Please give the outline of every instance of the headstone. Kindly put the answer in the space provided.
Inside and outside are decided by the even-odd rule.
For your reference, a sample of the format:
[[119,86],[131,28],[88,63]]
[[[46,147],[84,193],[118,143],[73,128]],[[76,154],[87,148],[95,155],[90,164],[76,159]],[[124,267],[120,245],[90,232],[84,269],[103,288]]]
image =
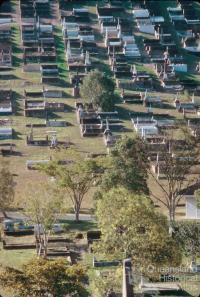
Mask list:
[[133,277],[132,266],[131,259],[126,259],[124,260],[123,261],[123,280],[122,293],[122,297],[132,297],[134,296],[133,291]]

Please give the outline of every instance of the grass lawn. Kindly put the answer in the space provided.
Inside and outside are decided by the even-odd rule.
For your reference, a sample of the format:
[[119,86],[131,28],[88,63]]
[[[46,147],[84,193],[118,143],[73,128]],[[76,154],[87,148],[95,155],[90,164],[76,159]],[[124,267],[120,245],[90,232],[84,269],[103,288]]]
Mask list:
[[2,244],[0,244],[0,264],[6,266],[13,267],[19,269],[21,269],[21,267],[34,257],[36,256],[36,254],[34,250],[5,250],[2,248]]
[[[40,77],[40,73],[26,73],[22,71],[23,61],[20,28],[18,23],[13,22],[12,29],[13,68],[11,71],[0,73],[0,88],[4,89],[10,88],[14,91],[13,96],[13,105],[16,112],[10,117],[12,121],[12,126],[15,132],[12,142],[16,147],[16,151],[20,153],[20,156],[14,156],[5,158],[9,161],[11,170],[15,176],[16,188],[16,201],[19,202],[21,198],[26,196],[30,181],[36,188],[39,182],[46,182],[47,178],[45,175],[37,171],[28,171],[26,168],[26,160],[32,160],[47,159],[54,156],[55,152],[46,147],[35,147],[26,145],[26,137],[30,131],[25,124],[43,123],[45,119],[35,118],[24,118],[23,111],[24,89],[41,90]],[[89,138],[81,138],[79,126],[77,122],[74,106],[77,99],[72,98],[72,87],[69,83],[69,74],[67,67],[65,53],[65,48],[60,24],[56,24],[54,31],[56,47],[58,70],[59,68],[60,81],[60,85],[45,85],[49,89],[55,89],[62,90],[64,95],[62,99],[51,99],[48,101],[57,101],[65,103],[67,112],[51,114],[51,119],[56,118],[66,120],[68,124],[67,128],[56,128],[58,140],[66,140],[72,142],[75,149],[85,153],[106,153],[106,149],[102,137]],[[108,75],[112,77],[112,73],[109,66],[107,53],[103,45],[103,38],[99,31],[99,26],[97,22],[96,8],[96,4],[104,5],[107,1],[81,1],[73,6],[74,7],[88,7],[91,14],[92,22],[95,28],[96,39],[99,47],[99,55],[92,59],[96,68],[100,69]],[[148,109],[140,104],[124,104],[118,101],[116,108],[123,125],[123,129],[115,134],[135,136],[130,118],[131,112],[144,112]],[[12,251],[5,251],[0,244],[0,264],[7,265],[19,268],[35,255],[35,251],[28,250]],[[153,107],[153,112],[169,114],[173,118],[179,120],[183,120],[183,115],[177,112],[173,106],[174,94],[169,93],[157,92],[156,95],[160,96],[164,104],[160,107]],[[67,229],[73,232],[83,232],[97,227],[95,223],[91,222],[85,222],[77,223],[70,221],[63,221],[66,225]],[[158,12],[167,19],[176,40],[177,38],[172,26],[169,22],[167,7],[176,5],[176,1],[161,1],[157,6]],[[151,64],[144,59],[146,62],[136,62],[138,71],[147,71],[150,75],[155,77],[155,72]],[[93,209],[93,196],[95,189],[92,189],[87,196],[82,205],[88,212]],[[199,58],[182,50],[183,55],[190,66],[199,61]],[[44,137],[50,128],[34,128],[34,135]],[[136,41],[140,49],[143,50],[143,34],[136,33]],[[193,74],[186,74],[179,77],[200,81],[200,76]],[[200,291],[198,281],[193,283],[188,290],[191,293],[194,287],[197,296]],[[61,9],[71,9],[72,5],[64,1],[60,1]],[[124,0],[124,5],[127,10],[127,16],[131,17],[131,7]],[[179,95],[182,101],[188,101],[188,94],[184,93]],[[86,263],[91,264],[91,255],[86,255],[85,258]],[[18,5],[18,0],[12,0],[13,11]],[[195,5],[200,16],[200,7],[196,2]],[[200,97],[194,98],[200,103]],[[149,92],[149,94],[155,95],[155,92]],[[159,190],[155,186],[155,191]],[[120,93],[121,89],[116,91]],[[8,141],[1,141],[1,143]]]

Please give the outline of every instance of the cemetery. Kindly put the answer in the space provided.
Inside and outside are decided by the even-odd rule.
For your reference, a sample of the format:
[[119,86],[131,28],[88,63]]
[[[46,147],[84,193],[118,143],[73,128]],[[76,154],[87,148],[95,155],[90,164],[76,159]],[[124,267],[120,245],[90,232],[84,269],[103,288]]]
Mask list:
[[[1,69],[8,69],[12,67],[12,50],[10,46],[5,44],[1,44],[0,47],[0,65]],[[3,38],[4,40],[4,37]]]
[[[148,162],[148,192],[155,212],[169,218],[167,209],[163,206],[164,196],[161,192],[159,186],[166,187],[170,184],[167,159],[175,166],[178,162],[183,166],[187,160],[190,167],[185,175],[179,178],[180,187],[174,215],[177,222],[199,224],[200,210],[196,195],[200,187],[199,180],[200,170],[199,163],[192,154],[196,146],[199,152],[200,120],[200,5],[198,1],[175,0],[168,1],[110,0],[9,0],[0,7],[0,164],[8,164],[14,180],[15,199],[12,207],[2,207],[0,197],[0,266],[7,265],[19,269],[30,260],[39,255],[49,260],[62,259],[72,267],[78,263],[87,268],[87,276],[84,286],[89,288],[89,296],[98,297],[115,297],[152,296],[158,293],[162,296],[198,296],[200,292],[199,279],[193,268],[199,263],[199,255],[187,275],[197,277],[192,288],[185,288],[186,283],[181,281],[182,272],[174,275],[176,281],[160,282],[157,275],[143,279],[140,273],[133,273],[133,281],[127,271],[131,272],[132,267],[128,260],[129,252],[106,256],[101,249],[101,244],[105,235],[97,221],[96,210],[103,190],[109,193],[110,189],[101,187],[98,178],[91,180],[106,171],[104,163],[109,162],[108,172],[114,165],[109,161],[117,143],[127,137],[141,140],[145,145]],[[80,198],[78,190],[74,188],[72,192],[54,190],[54,196],[64,195],[69,201],[62,201],[64,213],[59,213],[59,205],[54,213],[59,217],[50,222],[51,228],[46,232],[42,223],[35,223],[33,216],[27,219],[25,212],[21,204],[24,197],[29,201],[33,195],[37,196],[39,185],[55,185],[59,176],[47,174],[55,164],[60,165],[59,174],[65,169],[72,170],[59,182],[62,184],[71,178],[85,178],[85,184],[91,179],[90,189],[85,192],[80,204],[80,222],[75,221],[76,207],[73,194]],[[88,87],[88,98],[82,94],[87,75],[99,71],[114,83],[113,102],[112,107],[97,102],[99,98],[111,96],[91,83]],[[84,160],[94,162],[103,168],[87,178],[88,170],[78,174],[71,166],[75,163],[80,170],[85,169],[80,160],[73,151],[80,153]],[[115,242],[116,250],[128,228],[116,225],[116,232],[121,234],[120,240]],[[130,164],[124,147],[123,160],[124,164],[118,163],[122,170]],[[100,280],[108,287],[104,292],[96,291],[90,288],[101,286]],[[186,129],[194,142],[189,145],[184,138]],[[117,183],[113,168],[112,181],[116,189],[122,185]],[[189,267],[191,258],[184,256],[184,267]],[[13,297],[3,290],[0,284],[0,296]],[[43,204],[50,186],[43,188]],[[112,242],[112,234],[108,233],[109,243]],[[135,172],[135,178],[139,177],[141,172]],[[112,219],[117,214],[111,212]],[[113,251],[108,245],[108,253]],[[166,255],[175,253],[173,249]],[[123,208],[122,203],[117,212]],[[136,196],[142,194],[136,191]],[[80,181],[79,189],[83,186]],[[137,151],[130,151],[134,155]]]

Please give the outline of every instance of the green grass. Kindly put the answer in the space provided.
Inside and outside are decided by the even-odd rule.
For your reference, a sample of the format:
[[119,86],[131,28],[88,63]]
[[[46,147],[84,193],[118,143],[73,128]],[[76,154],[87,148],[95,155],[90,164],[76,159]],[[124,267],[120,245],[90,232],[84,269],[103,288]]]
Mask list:
[[35,250],[5,250],[2,248],[2,244],[0,244],[0,264],[4,266],[7,266],[12,267],[17,269],[21,269],[21,267],[34,257],[36,254]]
[[55,42],[56,46],[57,60],[57,64],[59,69],[59,73],[60,77],[64,80],[67,80],[69,74],[66,65],[65,48],[65,47],[63,39],[62,31],[60,26],[56,26],[55,31]]
[[60,223],[64,224],[67,230],[74,231],[80,231],[80,232],[84,231],[93,230],[97,229],[97,224],[96,222],[88,221],[82,221],[78,222],[66,220],[60,220]]

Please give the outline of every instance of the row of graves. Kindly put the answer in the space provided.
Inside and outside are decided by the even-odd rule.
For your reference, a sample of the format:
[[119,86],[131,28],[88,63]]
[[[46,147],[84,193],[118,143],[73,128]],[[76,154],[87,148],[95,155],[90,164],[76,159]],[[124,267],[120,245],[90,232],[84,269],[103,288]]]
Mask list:
[[67,65],[69,71],[70,81],[73,87],[73,93],[74,97],[79,97],[79,89],[78,87],[84,77],[92,68],[92,64],[91,57],[98,55],[98,47],[95,38],[94,30],[93,28],[89,11],[87,8],[73,8],[73,11],[67,10],[61,10],[61,22],[64,41],[65,46],[65,50]]
[[123,129],[123,124],[121,120],[119,118],[118,112],[116,111],[112,112],[108,112],[98,111],[92,105],[92,104],[87,105],[87,106],[82,103],[77,102],[75,105],[77,118],[77,122],[80,126],[80,130],[81,136],[85,137],[98,136],[103,136],[103,140],[107,148],[108,148],[112,147],[115,143],[118,137],[114,133],[114,132],[118,132]]
[[187,51],[196,54],[200,53],[199,40],[200,19],[197,15],[197,11],[195,9],[193,5],[193,1],[187,1],[179,0],[181,1],[177,1],[177,6],[175,7],[169,7],[167,8],[169,15],[169,17],[174,26],[175,29],[181,41],[182,47]]
[[15,135],[15,131],[13,128],[13,121],[11,117],[15,110],[15,108],[13,105],[13,96],[14,92],[11,90],[1,89],[0,92],[0,156],[9,156],[13,155],[18,156],[22,154],[20,152],[16,150],[16,146],[13,142],[14,137]]
[[[185,157],[181,153],[186,145],[185,141],[181,139],[171,139],[167,137],[167,133],[174,133],[179,130],[180,125],[185,125],[185,121],[182,119],[177,120],[167,113],[155,113],[151,110],[147,110],[147,112],[132,112],[130,115],[134,131],[139,136],[145,140],[148,148],[148,156],[150,161],[152,173],[154,174],[157,179],[166,180],[166,171],[168,170],[166,160],[168,154],[168,158],[178,158],[180,162],[185,161]],[[199,185],[195,184],[186,188],[179,194],[182,198],[177,207],[177,215],[187,219],[200,219],[200,210],[198,207],[195,197],[195,190],[199,188]],[[188,126],[191,132],[195,136],[199,136],[200,126],[199,118],[193,118],[188,120]],[[191,168],[190,175],[194,177],[194,181],[199,173],[198,163]],[[193,148],[187,147],[188,151]],[[190,161],[193,162],[192,156]],[[154,205],[158,207],[160,205]]]
[[177,72],[180,73],[187,73],[188,67],[184,60],[183,56],[178,49],[173,37],[172,31],[168,24],[166,20],[162,15],[158,15],[158,11],[156,1],[147,2],[145,6],[133,8],[133,14],[138,28],[141,33],[145,33],[151,36],[151,38],[144,38],[143,42],[145,51],[147,56],[149,60],[153,65],[158,78],[163,89],[169,92],[170,91],[181,91],[185,88],[177,76]]
[[10,70],[11,70],[12,66],[12,51],[11,36],[12,32],[11,27],[12,24],[11,7],[10,1],[8,1],[1,5],[0,10],[0,76],[1,76]]
[[26,1],[20,0],[21,18],[21,36],[23,47],[23,58],[24,64],[23,68],[24,72],[37,72],[41,74],[41,83],[48,84],[56,84],[59,80],[59,74],[58,67],[56,63],[56,51],[54,35],[54,29],[50,15],[50,3],[48,0],[46,1],[32,0]]
[[50,1],[48,0],[20,0],[20,9],[22,18],[43,17],[41,18],[51,18],[51,12]]
[[[96,10],[99,26],[99,31],[104,39],[104,46],[107,50],[110,67],[118,85],[135,87],[140,85],[143,87],[151,87],[152,83],[150,76],[145,72],[138,71],[132,63],[141,59],[141,54],[134,38],[132,27],[132,18],[128,19],[125,10],[122,6],[122,3],[118,3],[118,6],[108,6],[102,7],[96,6]],[[89,14],[88,9],[83,8],[77,9],[74,8],[72,12],[62,12],[62,18],[63,34],[65,42],[68,67],[70,74],[71,81],[74,87],[74,94],[76,98],[79,95],[78,88],[79,83],[81,83],[83,78],[92,67],[90,57],[96,54],[97,47],[95,42],[95,38],[92,27],[85,27],[84,24],[85,21],[89,22]],[[113,133],[123,131],[123,126],[117,112],[113,112],[105,113],[96,109],[90,104],[87,106],[77,101],[75,106],[77,115],[77,121],[80,126],[81,136],[103,136],[104,142],[108,148],[113,145],[118,137]],[[130,95],[123,91],[123,102],[136,100]],[[86,51],[83,46],[83,42],[89,46]],[[83,39],[82,33],[85,29],[85,35]],[[141,102],[148,99],[141,98]],[[124,85],[120,82],[124,79]]]
[[151,77],[145,72],[139,71],[133,63],[141,60],[141,53],[135,40],[133,33],[133,20],[127,15],[125,10],[122,6],[121,1],[117,6],[101,7],[97,7],[96,11],[99,23],[100,33],[102,34],[104,41],[104,46],[106,47],[108,55],[110,68],[116,81],[117,86],[123,89],[127,88],[128,89],[146,88],[151,87]]
[[[11,28],[12,24],[11,5],[10,1],[5,1],[0,7],[0,77],[3,77],[3,79],[10,75],[10,70],[11,72],[13,64],[12,53],[12,32]],[[13,114],[13,91],[10,89],[6,89],[2,88],[0,91],[0,151],[0,155],[5,156],[12,154],[14,154],[15,150],[14,144],[12,142],[14,131],[12,125],[12,121],[9,116]]]
[[[144,92],[136,92],[127,95],[126,91],[122,90],[121,97],[124,102],[130,102],[129,96],[134,103],[146,106],[146,111],[135,111],[130,114],[131,120],[135,133],[146,140],[148,148],[151,165],[151,170],[157,179],[166,179],[166,168],[165,160],[167,154],[172,158],[178,158],[184,161],[184,157],[181,153],[181,149],[185,144],[183,140],[179,139],[170,140],[165,136],[169,133],[175,134],[181,125],[183,125],[187,122],[192,135],[199,136],[199,103],[195,96],[199,96],[198,85],[194,80],[181,78],[190,71],[191,65],[187,65],[184,58],[184,54],[177,44],[174,32],[181,39],[195,37],[195,31],[198,27],[199,20],[198,20],[192,1],[177,1],[177,7],[168,7],[167,11],[169,19],[163,16],[163,12],[159,7],[157,1],[145,1],[142,3],[138,3],[133,8],[133,15],[138,31],[143,35],[144,53],[148,57],[148,62],[152,64],[163,91],[167,93],[174,93],[174,98],[168,107],[175,109],[184,116],[179,119],[171,116],[169,111],[165,109],[165,105],[162,98],[155,93],[151,93],[147,90]],[[194,185],[179,194],[184,197],[178,204],[177,214],[188,219],[199,219],[200,213],[194,198]],[[195,177],[199,170],[195,165],[191,172]],[[158,107],[163,109],[163,112],[156,113],[156,108],[152,107]],[[181,96],[186,89],[187,91],[187,99]],[[198,51],[194,50],[193,53]],[[184,47],[188,51],[192,52]]]
[[[25,217],[26,218],[13,218],[7,219],[3,221],[3,239],[2,237],[3,245],[3,249],[8,250],[33,250],[38,251],[40,245],[39,236],[43,236],[42,235],[44,231],[42,226],[33,225],[29,219]],[[73,240],[66,237],[64,224],[56,223],[52,227],[51,233],[48,237],[47,254],[47,259],[54,259],[59,257],[63,257],[72,264],[76,262],[79,256],[80,250],[87,248],[87,244],[86,240],[83,241],[76,239]],[[41,255],[43,252],[41,250]]]
[[5,156],[9,155],[14,153],[14,146],[12,143],[13,134],[12,121],[9,117],[13,112],[13,94],[12,90],[8,90],[4,89],[5,90],[0,90],[0,138],[3,142],[0,143],[0,155]]
[[[98,46],[95,39],[94,30],[92,26],[89,10],[86,8],[73,8],[73,11],[62,11],[62,29],[66,52],[66,57],[69,73],[70,71],[70,82],[73,87],[73,97],[79,97],[79,86],[87,73],[93,68],[92,61],[92,57],[95,57],[98,53]],[[111,131],[120,129],[121,125],[121,121],[119,120],[117,112],[105,112],[97,111],[91,104],[85,105],[80,102],[76,102],[75,106],[77,118],[77,122],[80,127],[81,137],[102,136],[106,147],[112,146],[116,140]]]
[[1,3],[0,12],[0,41],[2,42],[9,41],[11,37],[11,28],[12,20],[11,9],[11,5],[10,1],[5,1],[2,5]]
[[[69,145],[69,140],[62,141],[57,138],[57,133],[56,128],[65,128],[68,124],[66,120],[61,120],[52,118],[52,113],[63,112],[67,112],[66,106],[64,103],[57,101],[63,97],[63,92],[58,90],[50,90],[44,87],[42,89],[37,91],[26,89],[24,91],[24,116],[27,117],[42,118],[45,120],[42,122],[32,124],[30,123],[26,124],[26,127],[31,129],[26,138],[26,144],[30,146],[44,146],[52,148],[56,148],[57,146],[61,146],[66,149]],[[38,135],[37,128],[49,128],[44,135]],[[27,169],[35,169],[34,167],[36,163],[31,160],[27,164]],[[31,167],[33,162],[33,168]],[[51,101],[55,99],[56,101]]]
[[185,51],[189,53],[198,54],[199,49],[198,34],[200,23],[200,19],[197,18],[195,10],[191,1],[177,1],[177,7],[168,7],[167,10],[171,24],[169,24],[168,20],[161,15],[159,15],[159,10],[156,1],[146,1],[146,5],[133,9],[133,13],[139,30],[143,33],[151,34],[151,38],[146,38],[143,40],[146,53],[153,64],[158,78],[164,90],[174,92],[180,92],[186,89],[198,89],[198,83],[190,79],[184,78],[184,74],[187,74],[189,70],[194,74],[198,74],[199,68],[199,62],[196,66],[196,70],[190,69],[193,65],[187,65],[184,58],[183,52],[177,44],[175,36],[177,36]]

